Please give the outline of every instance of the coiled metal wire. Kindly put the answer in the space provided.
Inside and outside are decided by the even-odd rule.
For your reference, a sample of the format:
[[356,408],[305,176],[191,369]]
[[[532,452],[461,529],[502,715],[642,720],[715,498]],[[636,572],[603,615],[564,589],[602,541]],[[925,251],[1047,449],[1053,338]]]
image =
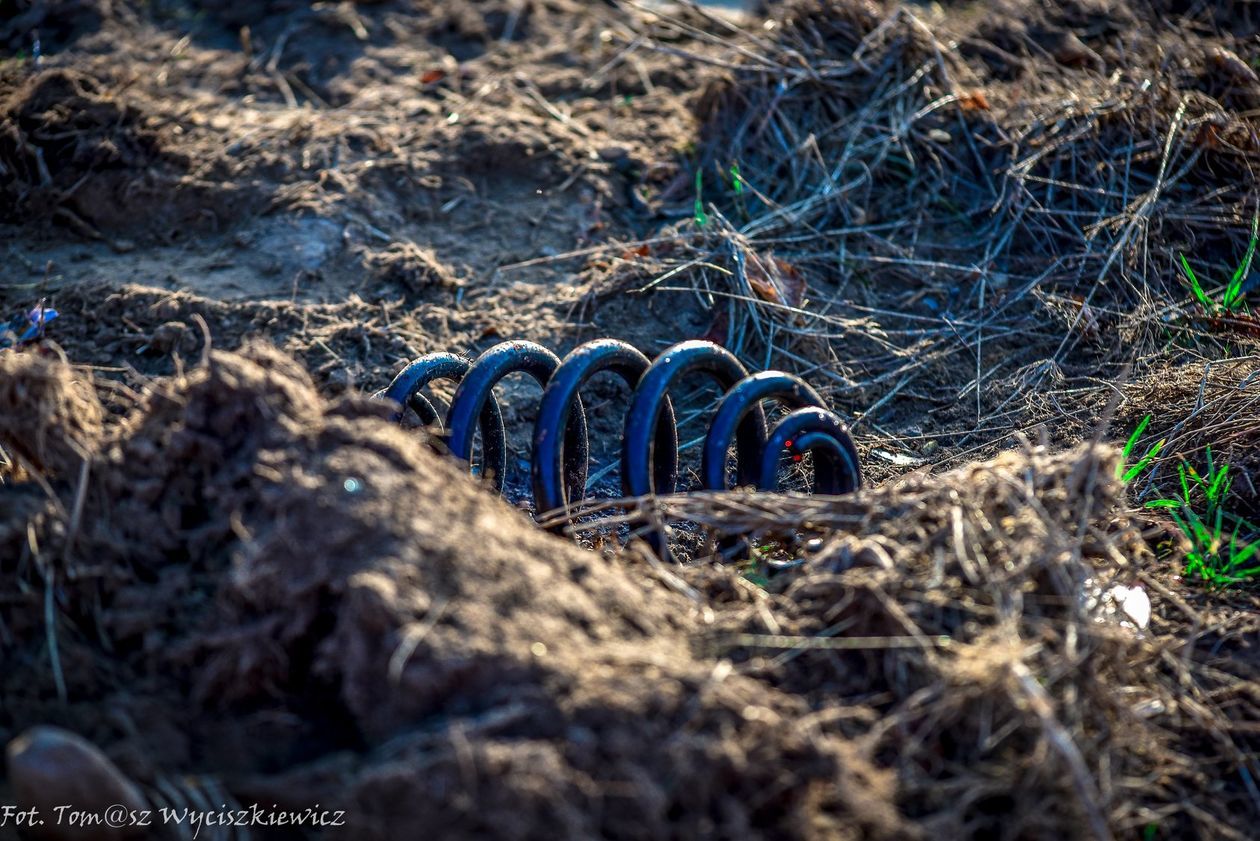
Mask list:
[[[496,490],[502,492],[507,463],[506,435],[501,409],[493,393],[494,386],[511,373],[526,372],[544,388],[534,430],[530,463],[534,504],[539,514],[565,509],[584,498],[589,467],[589,448],[586,413],[579,392],[584,383],[603,371],[615,374],[633,390],[624,425],[620,462],[623,491],[628,498],[676,492],[679,475],[678,433],[670,391],[685,374],[704,373],[726,390],[708,427],[702,450],[701,481],[704,490],[728,488],[728,452],[735,443],[735,483],[765,491],[778,490],[780,460],[785,452],[797,461],[812,453],[815,493],[842,494],[857,490],[863,483],[857,451],[844,420],[829,410],[819,393],[797,376],[777,370],[750,374],[732,353],[711,342],[695,340],[672,345],[653,361],[624,341],[602,339],[580,345],[562,359],[539,344],[511,340],[491,347],[472,362],[450,353],[433,353],[415,359],[374,397],[392,400],[415,411],[422,424],[435,429],[453,456],[471,464],[476,432],[481,432],[482,472]],[[422,390],[439,379],[458,384],[444,421]],[[762,401],[776,401],[791,410],[768,431]]]

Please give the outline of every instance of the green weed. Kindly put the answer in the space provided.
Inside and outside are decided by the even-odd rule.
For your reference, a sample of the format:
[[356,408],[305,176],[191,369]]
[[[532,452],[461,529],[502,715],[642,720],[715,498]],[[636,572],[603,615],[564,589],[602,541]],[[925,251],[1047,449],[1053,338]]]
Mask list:
[[1226,510],[1226,501],[1233,481],[1228,463],[1215,464],[1209,446],[1206,450],[1207,470],[1202,474],[1184,460],[1178,467],[1181,493],[1174,497],[1146,502],[1147,509],[1166,509],[1192,546],[1186,555],[1185,575],[1215,586],[1225,586],[1247,582],[1260,577],[1260,541],[1240,542],[1240,534],[1255,535],[1260,528]]
[[695,177],[695,186],[696,196],[694,204],[694,218],[697,226],[702,227],[706,225],[709,219],[703,207],[703,174],[701,170],[697,169]]
[[1213,300],[1207,292],[1189,263],[1184,253],[1179,253],[1180,262],[1194,299],[1208,315],[1213,316],[1231,313],[1243,307],[1245,311],[1242,287],[1250,272],[1258,241],[1258,225],[1260,225],[1260,214],[1253,216],[1252,235],[1247,251],[1226,285],[1219,303]]
[[1123,450],[1121,459],[1116,468],[1116,477],[1126,484],[1134,479],[1147,469],[1162,449],[1166,441],[1162,439],[1148,449],[1144,455],[1131,467],[1127,467],[1130,459],[1142,434],[1148,425],[1152,417],[1149,413],[1138,425],[1129,438]]
[[[1186,554],[1185,575],[1215,586],[1227,586],[1260,578],[1260,541],[1240,542],[1240,534],[1250,537],[1260,533],[1260,527],[1229,512],[1225,504],[1233,481],[1228,463],[1215,464],[1211,448],[1206,447],[1206,473],[1202,474],[1184,460],[1178,466],[1181,492],[1178,496],[1146,502],[1146,509],[1165,509],[1193,547]],[[1137,426],[1127,441],[1116,469],[1116,477],[1127,484],[1146,471],[1165,445],[1166,438],[1149,447],[1135,463],[1131,462],[1140,440],[1152,417],[1149,413]]]

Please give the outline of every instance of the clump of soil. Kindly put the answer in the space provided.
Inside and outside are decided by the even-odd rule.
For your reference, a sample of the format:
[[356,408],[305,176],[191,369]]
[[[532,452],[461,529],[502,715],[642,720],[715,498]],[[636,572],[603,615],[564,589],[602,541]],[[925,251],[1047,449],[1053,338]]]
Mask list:
[[459,284],[450,271],[439,262],[431,249],[424,248],[413,243],[394,243],[380,251],[368,251],[364,257],[364,263],[375,279],[399,286],[414,294],[433,286],[453,287]]
[[[117,251],[131,251],[135,243],[123,235],[174,237],[184,228],[200,229],[261,206],[256,190],[194,177],[194,161],[208,151],[172,141],[184,134],[180,116],[161,112],[150,98],[122,83],[72,66],[53,66],[29,73],[10,66],[0,73],[0,171],[7,176],[0,183],[0,222],[15,223],[46,222],[50,217],[81,239],[100,241]],[[213,168],[216,156],[196,165]]]
[[93,388],[90,374],[77,370],[63,360],[52,355],[0,353],[0,402],[7,408],[0,416],[0,439],[4,440],[4,448],[17,459],[15,468],[71,477],[96,448],[103,435],[103,413]]
[[161,159],[156,131],[146,126],[142,113],[112,93],[92,77],[72,69],[60,68],[34,74],[16,85],[11,77],[7,81],[8,92],[0,106],[0,165],[8,177],[4,179],[2,221],[10,222],[48,214],[58,207],[75,201],[75,196],[85,190],[100,198],[104,189],[122,193],[126,185],[118,183],[118,173],[136,174]]

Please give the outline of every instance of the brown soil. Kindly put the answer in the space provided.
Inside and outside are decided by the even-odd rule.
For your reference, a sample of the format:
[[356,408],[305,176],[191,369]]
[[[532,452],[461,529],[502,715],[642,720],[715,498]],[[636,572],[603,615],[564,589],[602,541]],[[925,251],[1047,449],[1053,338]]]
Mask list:
[[[150,783],[179,769],[216,772],[235,797],[304,807],[326,801],[347,810],[354,837],[395,838],[420,825],[455,835],[654,837],[717,833],[903,838],[889,774],[876,771],[858,746],[807,723],[805,703],[692,653],[688,640],[706,624],[702,607],[667,589],[649,570],[565,546],[459,477],[457,468],[384,419],[386,408],[357,397],[327,405],[298,366],[268,347],[249,346],[242,356],[214,351],[206,364],[154,391],[109,441],[92,448],[79,522],[45,529],[40,557],[59,557],[56,637],[56,666],[48,667],[41,596],[5,587],[4,627],[14,646],[4,687],[6,730],[39,721],[71,725],[108,747],[122,772]],[[77,406],[64,387],[70,369],[29,356],[10,356],[28,398]],[[7,546],[6,582],[35,559],[15,541]]]
[[[1246,248],[1257,203],[1260,19],[1248,3],[1001,1],[924,6],[817,0],[771,5],[774,19],[710,17],[695,9],[554,0],[227,3],[216,0],[22,0],[0,7],[0,245],[0,326],[43,300],[60,312],[42,341],[0,355],[0,742],[13,744],[0,806],[26,791],[58,796],[56,767],[156,805],[251,804],[345,809],[350,827],[321,837],[397,838],[424,828],[441,837],[1246,838],[1260,817],[1255,593],[1182,581],[1176,528],[1138,505],[1175,492],[1177,463],[1213,454],[1234,466],[1236,512],[1257,519],[1257,320],[1196,307],[1179,273],[1183,252],[1216,297]],[[563,350],[607,334],[654,353],[683,338],[717,339],[754,367],[799,371],[853,419],[871,490],[850,500],[692,495],[651,504],[688,523],[681,567],[664,567],[599,523],[573,544],[541,532],[365,399],[413,357],[439,349],[474,354],[508,337]],[[1119,485],[1110,447],[1146,415],[1166,449],[1140,484]],[[710,529],[774,546],[787,570],[709,563]],[[615,453],[624,390],[597,382],[588,396],[597,459]],[[512,380],[500,389],[516,463],[523,462],[538,389]],[[1141,585],[1154,601],[1151,627],[1138,633],[1090,592]],[[101,749],[41,729],[61,726]]]

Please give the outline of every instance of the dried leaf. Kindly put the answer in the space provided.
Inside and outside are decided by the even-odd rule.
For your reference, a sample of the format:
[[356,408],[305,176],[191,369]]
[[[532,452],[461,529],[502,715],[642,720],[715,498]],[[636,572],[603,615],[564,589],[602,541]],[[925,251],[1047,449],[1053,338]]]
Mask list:
[[990,106],[986,95],[982,89],[974,89],[960,96],[958,101],[960,106],[963,111],[990,111]]
[[624,260],[632,260],[636,258],[648,257],[651,256],[651,247],[645,243],[637,247],[627,249],[621,253],[620,257]]
[[803,275],[794,265],[770,255],[760,259],[750,255],[746,268],[746,274],[750,288],[757,297],[769,302],[799,308],[804,302],[806,285]]

